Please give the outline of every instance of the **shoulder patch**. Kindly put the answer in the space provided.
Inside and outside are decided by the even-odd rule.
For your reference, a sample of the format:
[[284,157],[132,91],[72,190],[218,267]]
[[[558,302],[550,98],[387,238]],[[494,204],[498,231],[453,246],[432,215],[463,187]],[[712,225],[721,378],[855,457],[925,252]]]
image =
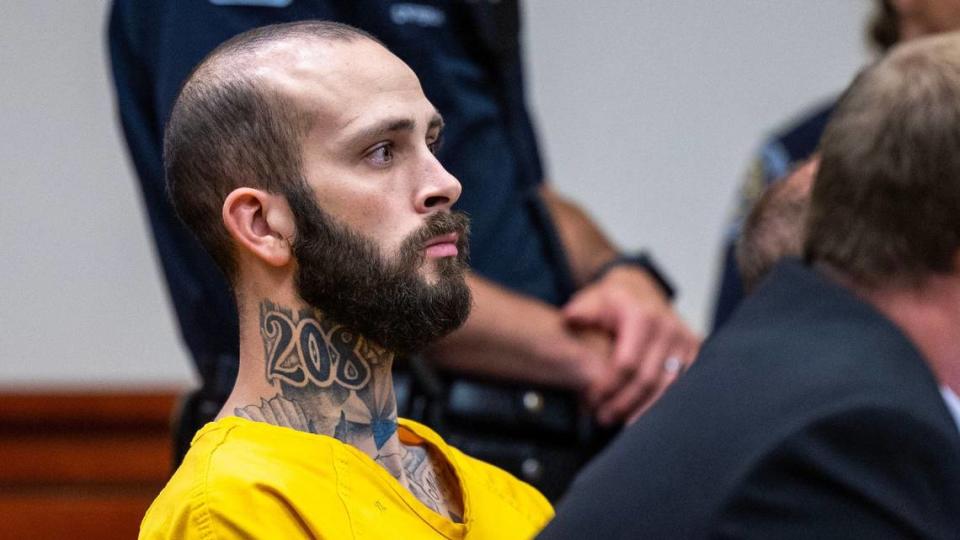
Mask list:
[[270,7],[281,8],[286,7],[292,4],[293,0],[208,0],[211,4],[219,6],[243,6],[266,7]]
[[390,13],[391,21],[397,25],[413,25],[423,27],[443,27],[446,21],[446,15],[444,11],[439,8],[433,6],[411,3],[398,3],[390,6]]

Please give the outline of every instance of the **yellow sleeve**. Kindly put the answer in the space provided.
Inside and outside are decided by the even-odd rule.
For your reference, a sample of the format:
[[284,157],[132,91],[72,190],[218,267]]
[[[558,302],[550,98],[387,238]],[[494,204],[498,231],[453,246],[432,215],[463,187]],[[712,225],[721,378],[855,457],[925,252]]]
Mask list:
[[534,487],[516,478],[509,473],[493,465],[471,457],[452,447],[450,448],[463,468],[480,485],[485,486],[487,490],[478,490],[473,494],[486,500],[474,501],[483,506],[496,507],[496,502],[485,498],[494,493],[497,499],[511,508],[514,512],[499,512],[497,518],[497,523],[517,532],[517,537],[534,536],[554,517],[554,509],[550,502]]
[[239,488],[221,485],[214,489],[196,492],[186,501],[169,508],[158,507],[150,509],[141,526],[140,538],[152,540],[213,540],[264,538],[323,538],[317,531],[311,531],[294,506],[280,493],[266,486],[249,485]]
[[539,530],[554,518],[554,509],[550,502],[534,487],[516,478],[502,469],[482,461],[476,460],[475,463],[481,468],[488,477],[492,487],[521,514],[525,516]]

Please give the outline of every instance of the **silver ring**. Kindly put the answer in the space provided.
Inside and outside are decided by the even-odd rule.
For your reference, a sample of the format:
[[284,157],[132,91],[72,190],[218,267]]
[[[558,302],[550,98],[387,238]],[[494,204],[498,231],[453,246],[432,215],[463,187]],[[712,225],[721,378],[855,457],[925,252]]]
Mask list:
[[683,361],[679,358],[675,356],[670,356],[664,361],[663,368],[667,373],[673,374],[681,372],[685,366]]

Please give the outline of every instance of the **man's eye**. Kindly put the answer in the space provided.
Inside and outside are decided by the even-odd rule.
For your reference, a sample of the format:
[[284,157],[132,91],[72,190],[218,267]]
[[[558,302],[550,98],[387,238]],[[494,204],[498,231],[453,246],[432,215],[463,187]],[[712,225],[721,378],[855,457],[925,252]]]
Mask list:
[[443,137],[439,137],[427,145],[429,149],[435,156],[439,152],[442,147],[443,141]]
[[393,160],[393,150],[391,145],[387,144],[384,144],[374,149],[367,155],[367,159],[375,166],[379,166],[380,167],[388,165]]

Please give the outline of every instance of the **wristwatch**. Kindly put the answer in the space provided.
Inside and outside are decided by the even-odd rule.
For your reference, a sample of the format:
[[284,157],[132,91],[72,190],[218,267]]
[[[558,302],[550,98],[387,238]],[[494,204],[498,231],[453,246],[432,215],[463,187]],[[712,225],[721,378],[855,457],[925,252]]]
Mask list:
[[673,300],[675,296],[676,291],[672,283],[666,275],[662,272],[649,253],[644,250],[631,254],[621,254],[602,265],[592,278],[591,281],[596,281],[600,279],[612,269],[618,266],[627,265],[639,267],[648,273],[654,280],[662,290],[669,300]]

